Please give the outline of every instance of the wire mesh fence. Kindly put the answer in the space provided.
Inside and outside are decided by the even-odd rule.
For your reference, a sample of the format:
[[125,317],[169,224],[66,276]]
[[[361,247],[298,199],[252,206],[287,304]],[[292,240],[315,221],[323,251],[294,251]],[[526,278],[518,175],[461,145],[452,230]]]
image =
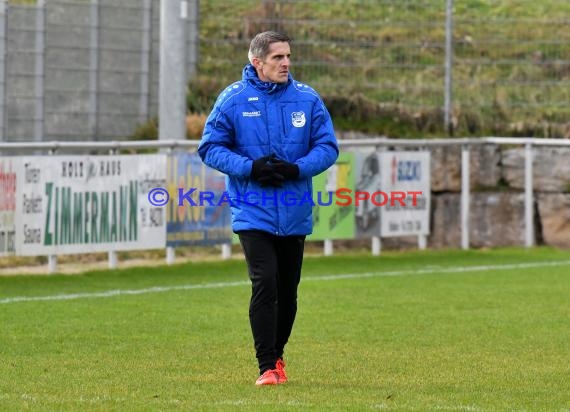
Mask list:
[[458,108],[476,108],[478,113],[493,121],[530,122],[568,123],[570,112],[570,4],[556,1],[537,3],[525,0],[510,3],[515,6],[507,10],[503,1],[479,2],[487,5],[489,16],[483,19],[479,9],[462,6],[462,2],[457,2],[454,35],[454,59],[453,74],[456,79],[453,94]]
[[[126,0],[119,2],[108,1],[40,0],[33,4],[7,4],[7,29],[5,45],[6,71],[4,134],[8,140],[106,140],[129,135],[137,122],[146,121],[150,113],[156,112],[156,82],[152,81],[154,67],[149,63],[157,58],[157,39],[151,28],[152,1]],[[155,27],[158,21],[155,16]]]
[[[458,134],[475,135],[492,130],[494,124],[509,125],[512,135],[536,135],[536,125],[542,125],[542,136],[570,136],[570,3],[556,0],[454,0],[451,24],[446,14],[449,1],[442,0],[201,0],[198,16],[190,16],[187,24],[199,23],[199,31],[188,30],[188,50],[200,45],[197,67],[194,53],[188,53],[188,67],[195,80],[208,79],[204,104],[191,109],[206,110],[221,88],[240,77],[250,39],[259,31],[273,29],[284,31],[293,38],[293,76],[317,88],[330,104],[352,116],[351,98],[363,98],[379,107],[389,107],[409,114],[410,118],[430,113],[439,127],[443,125],[446,88],[446,59],[452,63],[449,73],[450,120]],[[159,90],[160,0],[38,0],[22,3],[0,0],[0,140],[13,141],[38,140],[100,140],[121,139],[131,134],[136,126],[157,115]],[[446,30],[450,30],[452,43],[451,54],[446,54]]]
[[[272,29],[286,31],[293,39],[293,73],[295,77],[316,87],[323,95],[364,96],[373,102],[404,110],[413,116],[430,111],[443,120],[445,88],[446,36],[446,0],[303,0],[241,1],[232,14],[214,17],[213,10],[221,6],[221,2],[213,0],[202,3],[202,68],[205,73],[215,71],[220,79],[231,80],[239,74],[236,63],[245,63],[248,40],[259,30]],[[466,134],[481,133],[481,124],[487,125],[487,131],[498,123],[520,129],[521,134],[526,133],[525,125],[541,123],[548,127],[562,126],[555,130],[544,130],[544,136],[563,133],[570,137],[568,122],[570,115],[570,3],[551,0],[536,2],[532,0],[501,1],[493,0],[455,0],[452,7],[450,93],[451,99],[450,120],[455,128]]]
[[160,0],[39,0],[23,2],[8,2],[0,0],[0,112],[0,140],[13,141],[70,140],[103,140],[122,139],[131,134],[136,126],[157,115],[158,106],[159,37]]

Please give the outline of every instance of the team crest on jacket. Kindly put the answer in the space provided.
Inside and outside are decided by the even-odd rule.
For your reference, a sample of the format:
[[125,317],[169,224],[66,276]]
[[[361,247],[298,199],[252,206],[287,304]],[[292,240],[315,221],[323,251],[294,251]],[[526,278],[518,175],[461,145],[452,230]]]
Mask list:
[[299,128],[304,126],[306,122],[305,113],[301,111],[302,112],[293,112],[292,115],[292,125]]

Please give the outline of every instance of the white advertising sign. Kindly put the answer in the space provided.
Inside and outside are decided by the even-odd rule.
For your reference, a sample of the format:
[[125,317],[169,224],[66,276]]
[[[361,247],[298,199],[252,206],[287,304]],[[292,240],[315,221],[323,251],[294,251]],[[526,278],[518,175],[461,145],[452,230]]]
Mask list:
[[380,152],[381,178],[381,188],[383,195],[377,196],[376,201],[380,205],[381,237],[416,235],[429,235],[430,199],[430,152],[415,152],[405,151],[403,152]]
[[152,206],[148,200],[148,193],[153,187],[166,187],[166,155],[128,155],[124,156],[52,156],[22,157],[22,175],[17,184],[16,221],[16,251],[18,255],[44,255],[82,253],[159,248],[165,247],[166,239],[165,208]]
[[16,205],[16,185],[18,174],[17,169],[18,159],[13,157],[0,158],[0,256],[15,255],[15,227]]

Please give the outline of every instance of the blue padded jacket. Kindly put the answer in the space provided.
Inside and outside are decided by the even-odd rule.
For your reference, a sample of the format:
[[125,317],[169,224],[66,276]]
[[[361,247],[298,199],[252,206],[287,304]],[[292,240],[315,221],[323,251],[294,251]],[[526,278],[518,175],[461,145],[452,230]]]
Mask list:
[[[226,186],[232,213],[232,228],[235,233],[241,230],[260,230],[281,236],[296,235],[306,235],[312,233],[312,206],[310,201],[301,201],[302,197],[312,193],[312,177],[324,171],[334,164],[338,156],[338,147],[330,115],[318,93],[310,87],[294,80],[290,74],[288,82],[283,84],[264,82],[259,79],[252,64],[244,66],[242,80],[229,85],[219,96],[207,120],[198,150],[199,155],[205,164],[226,174]],[[275,153],[277,158],[296,164],[299,168],[299,177],[294,180],[285,181],[282,188],[262,187],[250,177],[253,160]]]

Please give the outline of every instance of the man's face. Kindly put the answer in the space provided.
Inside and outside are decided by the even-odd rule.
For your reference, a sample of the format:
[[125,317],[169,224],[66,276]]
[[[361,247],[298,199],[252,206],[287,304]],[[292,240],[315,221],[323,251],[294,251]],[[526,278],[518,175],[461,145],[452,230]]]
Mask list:
[[288,42],[276,42],[269,45],[269,52],[263,60],[256,58],[252,59],[260,80],[267,82],[282,83],[286,83],[288,79],[290,60],[290,47]]

